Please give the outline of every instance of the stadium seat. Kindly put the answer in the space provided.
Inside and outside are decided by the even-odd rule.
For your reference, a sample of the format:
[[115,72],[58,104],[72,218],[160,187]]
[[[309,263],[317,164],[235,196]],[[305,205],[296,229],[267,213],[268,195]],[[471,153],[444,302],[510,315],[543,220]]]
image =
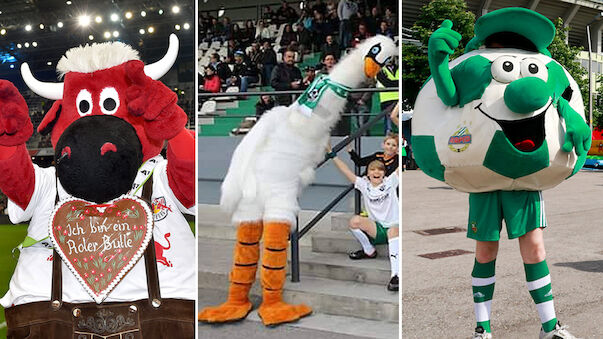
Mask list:
[[207,51],[209,49],[209,45],[208,42],[203,42],[199,45],[199,49],[202,50]]
[[214,41],[210,46],[210,48],[215,50],[219,50],[221,46],[221,42],[219,41]]
[[207,100],[209,101],[204,102],[201,108],[200,115],[211,115],[215,114],[217,105],[216,101],[212,100]]

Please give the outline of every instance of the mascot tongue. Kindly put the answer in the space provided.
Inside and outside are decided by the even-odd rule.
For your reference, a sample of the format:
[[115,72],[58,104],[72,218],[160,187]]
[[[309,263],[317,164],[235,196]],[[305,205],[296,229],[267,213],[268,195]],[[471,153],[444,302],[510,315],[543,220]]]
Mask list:
[[530,140],[531,139],[527,139],[522,141],[521,141],[514,144],[514,145],[518,150],[526,152],[534,149],[535,145],[534,141]]

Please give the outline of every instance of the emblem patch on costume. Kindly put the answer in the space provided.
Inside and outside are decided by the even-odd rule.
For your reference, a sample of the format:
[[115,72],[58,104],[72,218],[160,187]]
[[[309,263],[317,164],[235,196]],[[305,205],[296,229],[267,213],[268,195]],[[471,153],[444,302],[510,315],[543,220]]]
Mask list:
[[448,146],[452,151],[457,152],[463,152],[468,148],[472,141],[472,136],[466,126],[462,126],[448,139]]
[[123,195],[119,198],[108,203],[100,205],[77,199],[69,199],[58,204],[53,213],[49,225],[49,234],[55,249],[65,263],[77,278],[79,282],[97,303],[101,303],[128,272],[139,260],[150,241],[153,229],[152,215],[147,203],[135,197]]
[[477,225],[475,221],[472,221],[471,224],[471,229],[475,234],[477,231]]
[[153,213],[153,220],[156,222],[162,220],[166,218],[169,212],[172,212],[171,207],[167,206],[166,201],[164,197],[159,197],[154,199],[152,203]]

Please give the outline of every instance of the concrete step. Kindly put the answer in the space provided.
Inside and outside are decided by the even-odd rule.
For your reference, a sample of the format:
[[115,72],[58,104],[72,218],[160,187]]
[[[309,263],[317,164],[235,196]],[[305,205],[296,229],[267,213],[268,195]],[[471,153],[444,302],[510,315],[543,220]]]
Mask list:
[[349,232],[349,221],[354,215],[355,214],[347,213],[342,213],[337,215],[333,215],[331,218],[331,229],[332,231],[343,232]]
[[390,262],[381,258],[374,260],[358,260],[356,261],[349,259],[347,254],[339,253],[320,253],[312,252],[310,247],[300,247],[300,272],[302,276],[308,276],[355,282],[375,284],[384,286],[390,280]]
[[[322,253],[348,253],[362,248],[359,243],[350,232],[332,232],[330,233],[317,233],[312,236],[312,251]],[[377,245],[376,248],[378,252],[378,257],[387,258],[389,257],[388,245]]]
[[[347,338],[351,339],[368,338],[374,338],[385,339],[398,338],[399,324],[395,323],[318,313],[314,313],[295,322],[281,325],[276,328],[271,328],[269,338],[278,338],[277,332],[284,336],[291,332],[291,328],[310,330],[302,333],[306,335],[313,335],[313,338]],[[254,310],[246,317],[244,322],[240,322],[229,326],[229,333],[236,334],[245,334],[246,338],[267,338],[264,327],[257,313],[257,307],[261,301],[253,298]],[[227,293],[222,290],[199,288],[199,310],[204,307],[221,303],[226,299]],[[201,323],[199,327],[199,338],[216,338],[224,334],[224,326],[213,326]],[[254,336],[254,329],[264,334]],[[233,329],[233,325],[239,328]]]
[[214,118],[212,117],[210,117],[199,115],[198,120],[198,124],[201,125],[213,125],[214,123]]
[[[299,283],[291,283],[288,277],[283,293],[284,299],[291,303],[305,303],[312,306],[315,312],[334,315],[392,322],[398,322],[398,313],[399,297],[397,293],[387,291],[385,287],[386,283],[376,284],[363,283],[352,281],[343,281],[305,275],[302,267],[302,276]],[[199,288],[217,288],[225,291],[228,287],[228,277],[232,262],[232,250],[233,242],[206,239],[199,242],[199,271],[198,280]],[[261,295],[261,288],[257,282],[250,292],[257,296]]]

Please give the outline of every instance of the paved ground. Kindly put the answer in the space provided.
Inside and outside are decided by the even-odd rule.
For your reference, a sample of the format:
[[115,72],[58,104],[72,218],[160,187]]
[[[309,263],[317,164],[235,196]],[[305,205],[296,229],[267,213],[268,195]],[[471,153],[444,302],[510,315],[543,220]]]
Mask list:
[[[409,171],[403,173],[403,233],[402,238],[403,260],[403,338],[469,338],[475,326],[474,320],[470,276],[474,258],[473,253],[433,260],[417,256],[422,254],[457,249],[474,251],[474,241],[465,237],[465,232],[428,236],[420,235],[413,231],[435,228],[454,226],[466,229],[468,206],[468,195],[451,189],[444,184],[418,171]],[[549,226],[545,231],[545,241],[557,315],[561,322],[568,324],[575,335],[585,338],[603,338],[603,242],[603,172],[582,172],[557,187],[543,193],[546,203],[546,214]],[[523,268],[516,239],[509,241],[503,233],[496,270],[496,284],[492,308],[492,325],[494,338],[537,338],[540,326],[536,309],[527,290]]]

